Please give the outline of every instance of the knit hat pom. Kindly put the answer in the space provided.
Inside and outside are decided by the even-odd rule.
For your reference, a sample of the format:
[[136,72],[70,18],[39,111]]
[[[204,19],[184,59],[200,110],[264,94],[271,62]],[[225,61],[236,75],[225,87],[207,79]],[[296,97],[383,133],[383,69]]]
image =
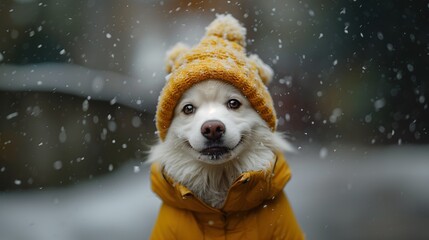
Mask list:
[[183,55],[190,50],[190,47],[180,42],[175,45],[167,52],[166,57],[166,69],[167,73],[171,73],[176,67],[180,65],[180,60]]
[[266,64],[255,54],[251,54],[249,57],[249,61],[257,68],[258,72],[258,74],[263,82],[266,86],[270,83],[273,77],[273,73],[274,75],[272,68]]
[[245,43],[246,29],[240,25],[240,23],[233,17],[229,14],[219,14],[215,20],[206,28],[206,36],[215,36],[229,40],[235,42],[240,45],[244,47]]

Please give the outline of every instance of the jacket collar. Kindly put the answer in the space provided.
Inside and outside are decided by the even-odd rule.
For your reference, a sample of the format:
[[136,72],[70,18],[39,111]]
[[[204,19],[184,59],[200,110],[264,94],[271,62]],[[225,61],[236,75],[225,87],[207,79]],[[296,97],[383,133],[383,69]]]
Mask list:
[[162,199],[164,203],[178,208],[185,209],[196,212],[209,213],[225,213],[249,210],[259,205],[264,201],[276,197],[278,193],[282,191],[287,182],[290,180],[291,172],[289,167],[281,153],[277,153],[274,165],[267,171],[253,171],[242,173],[233,183],[229,190],[224,206],[220,209],[214,208],[206,204],[195,196],[188,188],[176,182],[168,176],[164,175],[160,163],[154,163],[151,168],[151,172],[152,190]]

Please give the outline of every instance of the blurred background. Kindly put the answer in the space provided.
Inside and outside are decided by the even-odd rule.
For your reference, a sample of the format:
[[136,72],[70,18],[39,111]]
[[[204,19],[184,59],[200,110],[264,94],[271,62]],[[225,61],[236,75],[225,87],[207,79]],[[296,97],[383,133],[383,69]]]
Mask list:
[[165,81],[164,62],[165,52],[179,40],[193,46],[201,39],[208,24],[220,13],[230,13],[247,27],[247,50],[260,56],[275,72],[274,80],[269,87],[274,99],[279,120],[279,128],[297,149],[297,153],[287,155],[294,175],[286,190],[299,220],[309,239],[429,239],[429,192],[426,187],[429,180],[429,88],[428,84],[429,62],[429,1],[363,1],[359,0],[337,1],[298,0],[234,1],[129,0],[125,1],[77,0],[52,1],[22,0],[0,0],[0,239],[147,239],[160,203],[149,188],[148,166],[144,163],[147,152],[156,141],[154,114],[159,93]]

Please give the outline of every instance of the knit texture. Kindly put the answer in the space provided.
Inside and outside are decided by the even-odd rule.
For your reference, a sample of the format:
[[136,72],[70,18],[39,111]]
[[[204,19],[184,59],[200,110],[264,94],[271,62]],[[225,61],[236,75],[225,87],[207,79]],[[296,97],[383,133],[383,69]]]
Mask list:
[[176,44],[167,54],[166,69],[169,74],[167,77],[167,81],[161,93],[157,107],[156,120],[156,125],[160,139],[163,141],[167,135],[168,129],[174,116],[174,110],[184,92],[194,85],[200,82],[211,79],[225,81],[240,90],[260,116],[268,125],[271,130],[275,132],[276,126],[276,116],[271,96],[268,91],[266,86],[271,80],[273,73],[270,67],[262,62],[257,55],[253,55],[247,56],[245,50],[245,37],[246,31],[235,18],[229,15],[218,15],[216,19],[206,28],[206,34],[202,39],[199,44],[192,48],[181,43]]

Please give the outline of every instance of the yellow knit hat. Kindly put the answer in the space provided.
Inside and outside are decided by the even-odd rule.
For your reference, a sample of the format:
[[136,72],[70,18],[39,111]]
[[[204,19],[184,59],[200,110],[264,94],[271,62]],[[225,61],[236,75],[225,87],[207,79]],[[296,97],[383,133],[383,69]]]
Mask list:
[[225,81],[240,90],[260,116],[265,120],[272,131],[276,129],[276,116],[271,96],[268,91],[266,86],[271,81],[273,73],[270,67],[262,62],[257,55],[251,55],[247,56],[245,50],[245,39],[246,29],[242,27],[238,21],[229,14],[225,15],[217,15],[217,17],[206,29],[206,33],[198,45],[191,48],[181,43],[176,44],[167,54],[167,82],[162,91],[158,103],[156,117],[156,125],[160,139],[164,140],[174,115],[174,110],[183,93],[192,86],[202,81],[212,79]]

